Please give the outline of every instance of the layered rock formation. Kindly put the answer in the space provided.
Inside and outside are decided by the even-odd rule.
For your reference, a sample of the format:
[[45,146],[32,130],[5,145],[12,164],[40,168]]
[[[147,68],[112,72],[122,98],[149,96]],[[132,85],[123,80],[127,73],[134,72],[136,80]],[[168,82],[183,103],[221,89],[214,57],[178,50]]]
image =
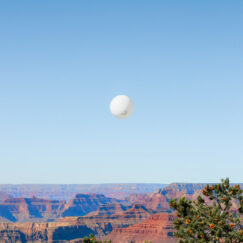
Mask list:
[[157,243],[171,243],[176,241],[173,237],[173,224],[174,216],[171,214],[165,213],[156,214],[152,215],[146,220],[141,223],[137,224],[124,228],[118,228],[114,229],[111,233],[107,235],[104,239],[111,239],[113,243],[128,243],[132,242],[137,243],[144,243],[145,240],[150,242]]
[[64,210],[62,214],[63,217],[68,216],[80,216],[85,215],[91,212],[95,211],[100,207],[98,206],[114,203],[112,202],[117,202],[117,200],[110,198],[108,198],[101,194],[77,194],[74,198],[70,200],[70,202],[66,205]]
[[141,205],[135,205],[130,209],[121,214],[106,215],[102,216],[100,215],[94,216],[72,217],[68,217],[64,218],[57,222],[41,223],[0,223],[0,239],[9,242],[23,242],[42,241],[46,242],[61,241],[68,241],[81,238],[91,233],[100,237],[104,236],[111,232],[115,228],[127,227],[130,225],[138,224],[148,218],[151,215],[145,207]]
[[75,239],[79,239],[91,233],[94,233],[91,229],[84,225],[72,225],[68,223],[63,222],[63,223],[59,222],[41,223],[34,223],[28,222],[26,223],[0,223],[0,242],[18,242],[22,243],[31,242],[53,242],[57,241],[58,242],[67,241]]
[[42,221],[48,221],[53,220],[60,216],[60,215],[63,210],[65,205],[65,201],[48,200],[36,198],[10,198],[12,199],[7,199],[0,203],[0,216],[7,221],[33,221],[37,222]]
[[88,216],[98,216],[98,215],[100,216],[116,214],[121,213],[125,211],[130,207],[126,206],[125,206],[119,203],[111,203],[113,204],[108,204],[100,206],[97,210],[88,214]]
[[[156,192],[165,196],[169,199],[174,198],[178,198],[182,196],[186,196],[189,197],[195,193],[199,193],[208,183],[172,183],[162,188],[156,191]],[[239,184],[242,189],[243,187],[243,183]],[[234,185],[233,183],[232,185]]]
[[177,191],[184,192],[189,195],[193,194],[194,192],[198,190],[202,190],[207,184],[201,183],[171,183],[165,187],[158,190],[158,193],[165,194],[169,194],[167,193]]
[[143,205],[148,209],[150,209],[154,211],[154,213],[157,212],[165,212],[170,211],[169,202],[168,202],[169,200],[163,195],[159,193],[151,193],[153,194],[143,195],[141,196],[131,195],[125,199],[128,201],[134,203],[139,203]]
[[144,202],[147,197],[149,194],[143,194],[133,193],[135,194],[131,194],[125,198],[125,201],[131,204]]
[[[103,195],[97,194],[77,194],[68,204],[64,201],[50,200],[35,198],[9,198],[5,200],[0,203],[0,221],[3,222],[18,222],[16,221],[23,222],[30,221],[34,222],[51,221],[55,220],[60,217],[71,216],[81,216],[97,210],[100,206],[101,207],[98,214],[109,214],[121,212],[127,209],[126,207],[118,204],[112,206],[112,203],[118,201],[116,199],[108,198]],[[108,205],[110,206],[103,206]]]
[[[111,239],[115,242],[125,243],[126,242],[134,242],[139,243],[145,240],[155,243],[164,242],[173,242],[172,231],[173,233],[173,215],[170,210],[169,201],[172,198],[178,198],[184,195],[189,198],[194,200],[199,194],[204,184],[180,184],[176,183],[168,186],[153,193],[131,194],[124,200],[113,199],[100,194],[78,194],[67,204],[63,201],[49,200],[34,198],[9,198],[0,203],[0,220],[5,221],[35,221],[35,223],[30,222],[26,223],[0,223],[0,239],[6,242],[39,242],[68,241],[73,242],[78,241],[91,233],[100,239]],[[54,222],[45,222],[51,220],[57,220]],[[41,223],[38,221],[45,221]]]
[[151,212],[144,207],[145,206],[138,204],[134,204],[133,207],[124,212],[110,215],[100,215],[88,216],[90,215],[79,217],[66,217],[60,220],[60,222],[67,222],[73,225],[86,225],[95,232],[95,234],[99,236],[100,237],[105,235],[111,232],[114,228],[127,227],[130,225],[138,224],[139,223],[146,219],[150,216]]

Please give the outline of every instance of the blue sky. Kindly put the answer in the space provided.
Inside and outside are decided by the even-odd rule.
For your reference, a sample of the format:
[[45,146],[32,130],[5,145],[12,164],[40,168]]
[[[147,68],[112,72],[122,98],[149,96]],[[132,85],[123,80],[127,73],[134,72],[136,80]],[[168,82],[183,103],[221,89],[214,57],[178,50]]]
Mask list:
[[[227,176],[234,182],[243,182],[243,8],[242,0],[230,1],[173,1],[136,1],[27,1],[1,1],[0,6],[0,178],[0,183],[79,183],[154,182],[159,183],[182,182],[216,182]],[[134,114],[126,120],[118,120],[110,114],[109,103],[113,97],[119,94],[125,94],[130,96],[134,102],[135,108]]]

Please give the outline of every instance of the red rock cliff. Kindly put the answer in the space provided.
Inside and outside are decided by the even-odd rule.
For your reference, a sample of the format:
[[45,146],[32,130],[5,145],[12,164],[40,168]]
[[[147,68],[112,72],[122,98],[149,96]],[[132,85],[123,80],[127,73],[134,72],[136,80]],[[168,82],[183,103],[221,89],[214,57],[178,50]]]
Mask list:
[[108,236],[104,237],[104,239],[111,239],[113,243],[131,243],[129,242],[138,243],[142,243],[146,240],[155,243],[162,243],[176,242],[174,238],[172,237],[173,233],[173,224],[174,216],[171,214],[165,213],[156,214],[152,215],[146,220],[141,223],[124,228],[117,228],[112,231]]

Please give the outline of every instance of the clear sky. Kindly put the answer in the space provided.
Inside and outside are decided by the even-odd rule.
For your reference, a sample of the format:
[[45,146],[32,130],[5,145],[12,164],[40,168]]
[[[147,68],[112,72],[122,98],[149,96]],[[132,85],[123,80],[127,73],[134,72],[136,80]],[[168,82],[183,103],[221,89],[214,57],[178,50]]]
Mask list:
[[[0,8],[0,183],[79,183],[154,182],[159,183],[182,182],[216,182],[227,176],[234,182],[243,182],[243,1],[206,0],[202,1],[161,0],[83,1],[15,0],[17,1],[1,1]],[[109,110],[109,104],[112,98],[119,94],[126,94],[132,98],[135,107],[134,114],[126,120],[120,120],[113,117]]]

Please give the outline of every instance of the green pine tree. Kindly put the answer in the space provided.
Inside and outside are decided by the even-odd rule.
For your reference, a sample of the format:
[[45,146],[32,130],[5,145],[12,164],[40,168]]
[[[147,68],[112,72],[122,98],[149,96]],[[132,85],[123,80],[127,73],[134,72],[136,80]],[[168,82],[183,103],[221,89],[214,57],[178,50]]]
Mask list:
[[174,224],[176,232],[173,234],[178,238],[180,243],[205,242],[217,242],[234,243],[243,242],[243,228],[242,224],[243,214],[243,191],[239,185],[230,186],[228,177],[225,181],[222,178],[222,183],[213,185],[207,185],[202,191],[203,196],[198,196],[197,201],[188,200],[184,197],[180,198],[179,200],[175,199],[170,200],[170,205],[176,212],[176,217]]

